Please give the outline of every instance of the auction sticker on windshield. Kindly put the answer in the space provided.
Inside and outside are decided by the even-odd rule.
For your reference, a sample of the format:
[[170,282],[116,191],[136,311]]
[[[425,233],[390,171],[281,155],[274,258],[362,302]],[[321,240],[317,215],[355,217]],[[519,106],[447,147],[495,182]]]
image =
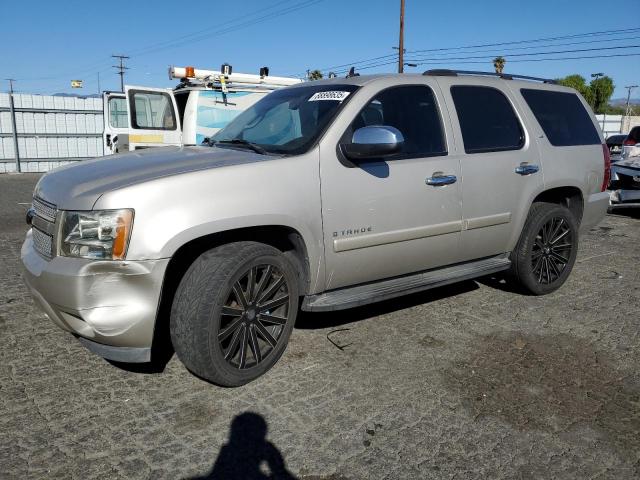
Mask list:
[[342,101],[351,93],[347,91],[325,91],[323,92],[318,92],[311,96],[308,101],[322,101],[326,100],[333,101]]

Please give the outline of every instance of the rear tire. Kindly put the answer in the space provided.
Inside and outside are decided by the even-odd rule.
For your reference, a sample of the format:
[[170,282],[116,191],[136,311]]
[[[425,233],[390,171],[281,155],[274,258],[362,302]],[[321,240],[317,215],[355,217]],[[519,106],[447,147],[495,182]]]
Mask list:
[[185,366],[196,375],[221,386],[239,386],[254,380],[270,369],[283,354],[295,322],[298,306],[298,277],[292,264],[279,250],[264,244],[253,242],[236,242],[209,250],[196,259],[182,278],[175,295],[170,318],[171,337],[176,353]]
[[530,211],[516,248],[511,254],[512,264],[512,274],[521,286],[529,292],[535,295],[542,295],[550,293],[561,287],[568,277],[575,262],[578,249],[578,224],[572,212],[564,206],[551,203],[539,202],[533,204]]

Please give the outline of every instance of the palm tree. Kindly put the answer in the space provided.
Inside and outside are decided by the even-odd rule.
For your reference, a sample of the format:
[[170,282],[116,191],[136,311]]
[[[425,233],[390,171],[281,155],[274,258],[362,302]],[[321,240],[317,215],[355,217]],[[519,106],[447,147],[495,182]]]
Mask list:
[[495,70],[496,73],[501,74],[503,73],[504,67],[506,63],[506,59],[503,56],[499,56],[493,59],[493,63]]
[[321,71],[316,69],[317,70],[313,70],[308,73],[308,80],[312,81],[315,80],[319,80],[323,78],[323,75]]

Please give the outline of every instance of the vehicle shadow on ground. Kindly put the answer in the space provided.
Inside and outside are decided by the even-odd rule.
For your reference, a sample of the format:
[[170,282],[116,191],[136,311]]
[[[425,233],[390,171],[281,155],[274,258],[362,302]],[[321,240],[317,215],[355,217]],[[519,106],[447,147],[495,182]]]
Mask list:
[[496,274],[478,278],[476,281],[481,284],[494,289],[509,293],[520,295],[530,296],[533,294],[526,290],[516,281],[505,272],[500,272]]
[[282,454],[271,442],[266,439],[268,429],[266,421],[261,415],[251,412],[245,412],[235,417],[231,423],[228,441],[220,450],[209,473],[202,476],[192,477],[186,480],[265,480],[269,479],[288,480],[296,480],[298,479],[287,470]]
[[[412,294],[359,307],[330,312],[308,312],[300,310],[295,325],[295,329],[308,330],[331,328],[372,318],[424,304],[470,292],[480,288],[478,282],[490,287],[519,294],[524,293],[514,284],[504,280],[503,276],[491,276],[472,280],[464,281]],[[165,340],[154,343],[154,349],[152,355],[153,361],[149,363],[134,364],[108,361],[112,366],[135,373],[154,374],[163,372],[174,353],[167,331],[164,335]]]
[[417,293],[407,295],[364,306],[330,312],[310,312],[300,311],[294,328],[305,330],[321,329],[335,327],[368,319],[398,311],[476,290],[480,287],[475,281],[469,280]]

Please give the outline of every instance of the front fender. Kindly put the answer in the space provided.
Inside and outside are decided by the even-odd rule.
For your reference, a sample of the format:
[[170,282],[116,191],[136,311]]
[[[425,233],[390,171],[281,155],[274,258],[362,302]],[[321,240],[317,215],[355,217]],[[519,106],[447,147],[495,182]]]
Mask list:
[[319,174],[317,149],[300,156],[269,159],[265,161],[224,167],[160,178],[106,193],[96,202],[95,209],[134,208],[135,212],[131,238],[127,252],[127,260],[170,258],[180,247],[197,238],[226,231],[250,227],[273,226],[284,226],[299,232],[307,247],[313,288],[317,278],[324,278]]

